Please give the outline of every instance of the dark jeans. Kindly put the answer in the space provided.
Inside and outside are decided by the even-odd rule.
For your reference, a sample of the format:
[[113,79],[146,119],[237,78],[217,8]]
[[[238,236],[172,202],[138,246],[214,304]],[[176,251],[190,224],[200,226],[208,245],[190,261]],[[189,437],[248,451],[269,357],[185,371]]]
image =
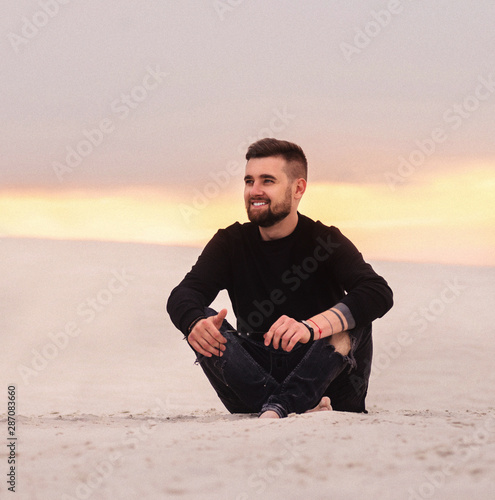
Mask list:
[[[366,412],[365,401],[370,373],[372,349],[371,326],[349,330],[352,348],[348,356],[344,356],[335,351],[328,338],[306,344],[298,343],[290,353],[270,346],[264,346],[263,342],[242,337],[232,327],[228,322],[224,321],[220,330],[227,340],[226,349],[221,357],[216,356],[206,357],[196,352],[197,360],[226,408],[232,413],[255,413],[273,410],[282,418],[291,413],[302,413],[316,406],[324,395],[329,396],[334,410],[357,412]],[[206,316],[217,315],[213,309],[206,308]]]

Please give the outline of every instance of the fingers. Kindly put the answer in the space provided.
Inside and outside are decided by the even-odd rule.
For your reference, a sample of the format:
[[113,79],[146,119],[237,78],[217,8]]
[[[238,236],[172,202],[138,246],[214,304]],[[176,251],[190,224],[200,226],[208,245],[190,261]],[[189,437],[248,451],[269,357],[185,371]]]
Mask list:
[[304,343],[306,342],[302,342],[303,337],[305,333],[306,332],[302,331],[298,328],[296,332],[290,337],[290,339],[285,347],[282,344],[282,347],[285,351],[290,352],[298,342],[300,342]]
[[226,348],[225,346],[226,340],[222,335],[223,342],[214,337],[211,333],[207,332],[191,332],[188,338],[188,341],[195,351],[205,356],[210,357],[213,355],[218,356],[222,356]]
[[193,328],[188,337],[188,342],[194,350],[203,355],[209,357],[213,355],[221,357],[226,348],[226,338],[222,335],[218,329],[226,316],[227,310],[225,309],[215,316],[200,320]]
[[278,344],[281,334],[283,333],[281,329],[277,336],[277,333],[284,323],[288,317],[284,315],[279,318],[270,328],[264,336],[264,342],[265,346],[269,346],[273,342],[274,347],[278,349]]
[[281,348],[289,353],[299,341],[304,343],[305,337],[310,335],[306,327],[294,319],[287,316],[281,316],[271,327],[265,335],[265,345],[268,346],[271,342],[275,349]]
[[223,309],[215,316],[211,317],[211,319],[216,328],[219,329],[227,315],[227,309]]

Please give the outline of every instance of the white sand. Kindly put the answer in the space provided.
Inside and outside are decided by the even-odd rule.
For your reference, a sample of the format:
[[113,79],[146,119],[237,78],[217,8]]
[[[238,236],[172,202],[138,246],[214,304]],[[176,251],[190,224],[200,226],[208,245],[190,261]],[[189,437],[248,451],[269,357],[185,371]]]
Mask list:
[[[394,290],[396,304],[389,314],[374,323],[375,360],[368,400],[369,415],[324,412],[272,421],[228,414],[193,361],[193,354],[167,316],[164,305],[170,292],[194,262],[199,250],[147,245],[0,239],[0,331],[2,336],[1,399],[0,498],[7,498],[7,385],[17,385],[17,445],[16,498],[25,499],[253,499],[257,498],[376,499],[495,499],[495,330],[494,325],[495,269],[376,262],[373,267],[387,279]],[[214,304],[229,306],[223,294]]]

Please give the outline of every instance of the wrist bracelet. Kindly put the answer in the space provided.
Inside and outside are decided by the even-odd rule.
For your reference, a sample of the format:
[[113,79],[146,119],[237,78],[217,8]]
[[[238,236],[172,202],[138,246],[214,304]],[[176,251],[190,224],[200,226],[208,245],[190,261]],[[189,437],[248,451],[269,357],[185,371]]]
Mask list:
[[310,338],[309,342],[315,341],[314,340],[314,329],[310,326],[308,322],[304,320],[302,320],[301,323],[307,327],[310,333]]
[[203,319],[206,319],[206,316],[200,316],[194,320],[189,326],[188,329],[188,333],[192,332],[191,331],[198,322]]
[[317,327],[319,334],[319,338],[317,339],[321,339],[322,332],[321,328],[317,325],[315,321],[311,319],[308,319],[308,321],[310,321]]

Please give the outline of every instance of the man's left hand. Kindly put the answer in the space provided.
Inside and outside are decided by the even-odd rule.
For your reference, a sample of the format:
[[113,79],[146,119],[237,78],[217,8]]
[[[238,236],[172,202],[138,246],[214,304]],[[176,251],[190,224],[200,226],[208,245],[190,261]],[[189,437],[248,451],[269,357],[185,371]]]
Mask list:
[[273,324],[264,336],[264,345],[269,346],[271,342],[276,350],[280,347],[285,351],[290,352],[298,342],[305,343],[309,342],[310,338],[310,333],[308,329],[305,325],[298,321],[285,315],[283,315]]

